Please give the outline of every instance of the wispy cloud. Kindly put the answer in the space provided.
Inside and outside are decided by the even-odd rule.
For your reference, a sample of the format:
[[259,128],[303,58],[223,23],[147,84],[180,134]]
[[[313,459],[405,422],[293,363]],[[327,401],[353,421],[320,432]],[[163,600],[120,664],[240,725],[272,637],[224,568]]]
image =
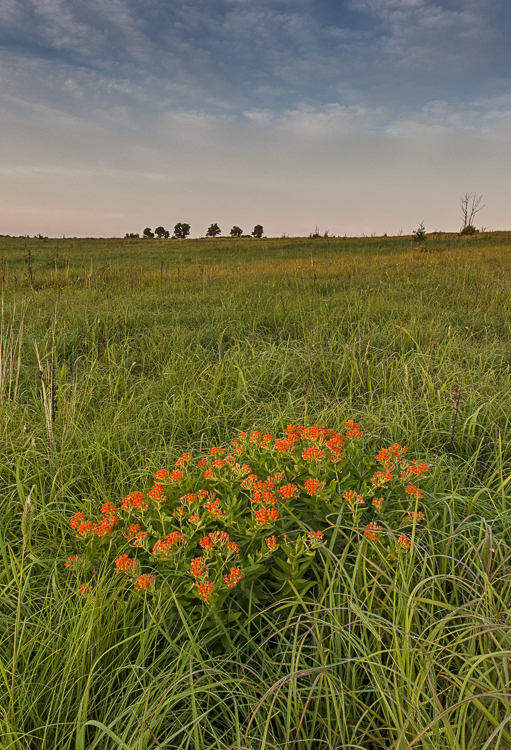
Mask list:
[[[420,161],[423,174],[441,175],[445,189],[458,191],[457,180],[480,181],[502,185],[503,156],[511,113],[508,39],[511,26],[511,4],[501,0],[183,0],[4,0],[0,5],[0,117],[3,174],[18,187],[9,189],[10,216],[15,194],[26,208],[28,194],[34,208],[42,199],[28,185],[46,183],[65,200],[70,184],[81,185],[83,204],[99,206],[106,196],[120,206],[104,216],[131,215],[135,209],[128,196],[145,190],[155,205],[164,205],[155,185],[166,185],[168,198],[186,214],[220,211],[223,199],[242,212],[242,198],[274,215],[277,198],[294,222],[308,221],[307,199],[311,208],[312,227],[334,209],[336,191],[354,216],[356,196],[381,190],[383,175],[393,186],[395,200],[409,175],[408,160]],[[407,207],[419,186],[406,187],[398,205]],[[353,222],[353,231],[367,231],[367,217]],[[373,200],[374,222],[383,220]],[[353,198],[346,193],[342,180],[346,180]],[[84,208],[84,222],[94,211]],[[102,178],[92,191],[95,175]]]

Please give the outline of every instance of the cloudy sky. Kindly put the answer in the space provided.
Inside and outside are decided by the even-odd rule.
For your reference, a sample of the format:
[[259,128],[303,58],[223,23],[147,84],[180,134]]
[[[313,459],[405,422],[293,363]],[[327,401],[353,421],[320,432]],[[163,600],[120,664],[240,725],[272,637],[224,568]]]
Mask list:
[[117,236],[162,224],[170,230],[177,221],[191,223],[191,236],[201,236],[213,221],[227,234],[234,223],[249,231],[260,222],[268,236],[308,235],[317,226],[334,234],[409,233],[424,220],[427,230],[459,230],[459,196],[468,191],[482,193],[485,206],[475,224],[492,229],[511,229],[511,4],[510,0],[169,0],[0,0],[0,234],[43,234],[53,236]]

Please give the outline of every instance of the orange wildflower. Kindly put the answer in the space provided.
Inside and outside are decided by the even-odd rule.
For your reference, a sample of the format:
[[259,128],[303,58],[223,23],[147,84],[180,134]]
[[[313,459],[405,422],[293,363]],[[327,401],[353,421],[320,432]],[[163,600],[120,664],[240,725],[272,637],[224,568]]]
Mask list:
[[80,561],[82,558],[81,556],[73,555],[70,555],[65,563],[65,567],[68,568],[74,567],[76,563]]
[[212,447],[209,452],[209,455],[212,456],[218,455],[222,455],[226,452],[225,451],[222,447]]
[[403,535],[401,535],[398,539],[398,544],[403,548],[406,550],[409,550],[411,546],[411,542],[408,538]]
[[309,478],[304,482],[304,486],[308,495],[311,496],[315,495],[319,491],[325,486],[325,482],[323,482],[313,478]]
[[202,468],[209,463],[207,458],[203,458],[198,461],[197,466],[198,468]]
[[378,533],[382,528],[377,522],[372,522],[367,525],[365,532],[364,530],[364,534],[369,540],[376,541],[378,538]]
[[408,450],[406,446],[402,446],[396,443],[392,445],[388,448],[384,448],[375,456],[375,460],[384,465],[388,469],[392,469],[395,465],[403,460],[405,454]]
[[69,524],[71,528],[77,530],[80,525],[85,519],[85,514],[82,512],[78,512],[70,519]]
[[115,527],[119,522],[117,516],[113,515],[114,516],[104,517],[102,520],[94,529],[95,532],[99,538],[103,538],[109,534],[112,533]]
[[372,505],[376,507],[377,509],[381,509],[383,501],[383,498],[374,498],[372,502]]
[[211,596],[214,590],[214,584],[207,580],[202,583],[196,582],[196,586],[198,587],[198,592],[199,596],[207,605],[211,605]]
[[319,461],[322,457],[325,452],[316,447],[311,447],[306,449],[302,453],[302,458],[307,461]]
[[358,494],[355,490],[346,490],[341,496],[348,502],[350,506],[366,504],[362,496]]
[[240,547],[235,542],[231,541],[230,541],[228,542],[227,543],[227,549],[231,552],[239,553],[240,551]]
[[88,594],[91,590],[91,586],[90,582],[86,582],[86,583],[81,584],[79,588],[79,595],[84,595]]
[[199,545],[204,549],[214,549],[215,545],[213,541],[207,536],[202,538],[199,541]]
[[321,543],[324,539],[324,535],[321,531],[317,530],[319,531],[310,531],[308,534],[308,538],[313,542],[317,543]]
[[387,472],[377,471],[371,478],[372,485],[375,487],[382,487],[388,482],[392,481],[393,477],[391,473]]
[[211,499],[210,501],[203,503],[203,507],[215,517],[218,517],[226,513],[223,511],[221,509],[220,503],[218,499]]
[[204,477],[206,480],[211,479],[214,475],[214,473],[212,469],[207,469],[204,473]]
[[166,480],[168,477],[168,471],[165,469],[161,469],[156,472],[155,477],[156,480]]
[[292,484],[287,484],[278,488],[277,492],[282,499],[291,499],[299,495],[299,489],[296,485]]
[[425,513],[412,511],[407,514],[406,520],[410,522],[416,521],[418,522],[420,521],[425,517],[424,514]]
[[236,586],[237,584],[243,577],[241,569],[237,568],[231,567],[228,575],[226,574],[224,575],[224,579],[227,587],[232,588]]
[[119,572],[132,573],[136,572],[137,564],[137,560],[133,558],[128,558],[130,557],[126,554],[119,556],[115,561],[115,564]]
[[270,521],[276,521],[279,517],[279,513],[274,509],[263,508],[255,512],[255,518],[262,526]]
[[418,498],[422,498],[423,496],[423,492],[418,488],[413,485],[407,485],[405,488],[405,492],[410,495]]
[[168,557],[170,554],[173,547],[179,544],[183,545],[187,542],[187,537],[179,531],[175,531],[168,534],[164,540],[159,540],[154,544],[152,552],[155,554],[159,553],[163,557]]
[[268,550],[273,551],[277,549],[277,540],[276,536],[271,536],[266,539],[266,545],[268,549]]
[[207,576],[209,569],[204,558],[200,557],[195,557],[197,558],[192,559],[190,565],[190,572],[193,577],[197,578],[201,578]]
[[182,455],[182,456],[177,459],[176,464],[177,467],[181,467],[183,466],[192,459],[192,454],[191,452],[187,452],[183,454]]
[[170,473],[170,477],[172,481],[177,482],[181,480],[183,476],[183,472],[178,469],[176,469]]
[[113,503],[109,502],[102,504],[101,511],[101,513],[105,515],[115,515],[118,513],[118,509]]
[[161,503],[165,502],[167,498],[164,494],[164,486],[160,484],[155,483],[152,488],[147,494],[152,499],[156,502]]
[[217,459],[212,462],[212,466],[215,468],[222,468],[226,465],[226,461],[223,459]]
[[149,574],[142,574],[136,579],[134,583],[134,587],[136,591],[141,591],[153,587],[156,580],[156,578]]
[[191,523],[196,523],[200,520],[200,516],[199,513],[194,513],[196,514],[192,514],[188,519],[188,522]]
[[122,504],[122,509],[129,512],[132,509],[137,510],[141,512],[145,512],[149,507],[148,503],[144,498],[143,493],[139,492],[132,492],[130,495],[123,499]]

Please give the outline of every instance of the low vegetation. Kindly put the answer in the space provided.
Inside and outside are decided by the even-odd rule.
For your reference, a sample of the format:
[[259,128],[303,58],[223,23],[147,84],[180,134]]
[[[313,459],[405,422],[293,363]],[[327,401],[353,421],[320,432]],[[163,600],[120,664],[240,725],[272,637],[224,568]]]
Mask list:
[[[0,238],[0,277],[3,295],[0,341],[1,514],[0,519],[0,747],[19,750],[207,749],[326,748],[486,750],[511,747],[509,658],[511,654],[510,575],[511,401],[511,235],[480,232],[475,235],[430,234],[421,248],[411,238],[209,239],[180,242],[135,237],[113,240]],[[185,517],[199,513],[197,532],[179,524],[184,497],[214,492]],[[230,479],[228,457],[251,468],[252,485]],[[336,477],[334,452],[307,460],[337,435],[341,459]],[[230,511],[229,529],[203,503],[218,500],[220,511]],[[148,515],[129,504],[137,495],[153,504]],[[298,432],[297,454],[276,444]],[[393,484],[377,486],[377,471],[391,474]],[[255,492],[270,492],[263,504],[254,503]],[[279,489],[294,485],[286,504]],[[410,466],[422,467],[422,475],[406,474]],[[166,543],[175,530],[187,538]],[[169,517],[158,527],[158,511]]]

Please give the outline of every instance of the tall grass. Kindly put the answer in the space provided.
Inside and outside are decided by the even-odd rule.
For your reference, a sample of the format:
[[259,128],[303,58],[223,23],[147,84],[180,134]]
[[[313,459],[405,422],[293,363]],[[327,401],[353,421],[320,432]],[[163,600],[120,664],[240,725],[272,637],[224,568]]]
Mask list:
[[[509,513],[511,478],[510,236],[503,234],[464,239],[443,235],[429,241],[423,253],[407,238],[291,240],[125,241],[0,239],[4,299],[0,335],[1,482],[0,513],[0,747],[5,748],[252,748],[361,748],[486,750],[511,747],[509,661]],[[209,619],[193,630],[170,599],[136,600],[116,590],[107,571],[96,570],[97,594],[81,597],[62,562],[76,550],[66,522],[73,512],[147,486],[155,470],[171,464],[182,450],[229,441],[237,429],[254,427],[276,432],[290,422],[340,427],[346,418],[356,418],[376,447],[398,441],[432,465],[427,529],[417,533],[413,553],[396,561],[386,559],[357,537],[346,539],[346,555],[337,559],[324,548],[324,576],[317,581],[314,598],[289,600],[263,612],[256,605],[221,638]],[[28,496],[35,512],[29,535],[20,528]]]

